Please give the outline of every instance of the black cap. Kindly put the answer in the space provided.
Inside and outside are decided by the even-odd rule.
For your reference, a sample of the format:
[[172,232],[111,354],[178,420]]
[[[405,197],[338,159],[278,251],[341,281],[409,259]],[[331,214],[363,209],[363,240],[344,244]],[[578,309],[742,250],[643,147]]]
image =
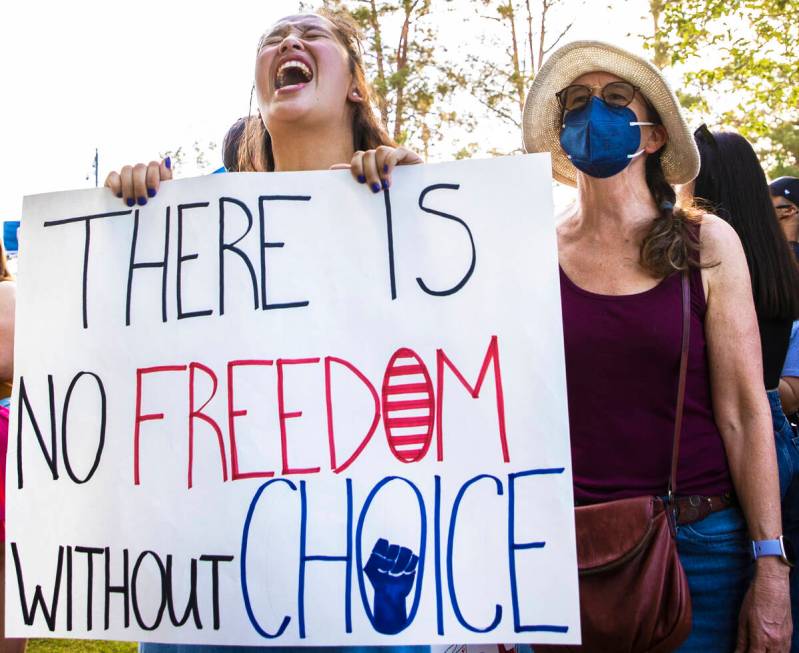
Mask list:
[[795,205],[799,206],[799,178],[796,177],[784,176],[772,181],[769,186],[770,194],[775,197],[783,197]]

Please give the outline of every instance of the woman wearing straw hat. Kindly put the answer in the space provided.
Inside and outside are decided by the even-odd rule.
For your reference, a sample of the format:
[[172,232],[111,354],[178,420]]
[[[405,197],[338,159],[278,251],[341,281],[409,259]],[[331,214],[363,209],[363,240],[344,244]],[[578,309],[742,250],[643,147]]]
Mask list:
[[[746,259],[734,229],[715,217],[675,206],[674,185],[690,182],[699,170],[699,154],[675,97],[659,71],[649,63],[615,46],[588,41],[572,43],[555,51],[537,75],[527,99],[522,127],[527,152],[551,152],[555,180],[577,187],[577,200],[557,226],[575,495],[578,506],[646,495],[665,496],[669,478],[674,432],[680,433],[676,488],[677,550],[690,587],[694,627],[680,651],[789,651],[791,627],[787,580],[791,555],[781,537],[779,489],[769,406],[763,394],[759,338]],[[681,359],[681,333],[689,334],[682,428],[675,428],[675,398]],[[690,280],[690,329],[682,331],[682,273]]]

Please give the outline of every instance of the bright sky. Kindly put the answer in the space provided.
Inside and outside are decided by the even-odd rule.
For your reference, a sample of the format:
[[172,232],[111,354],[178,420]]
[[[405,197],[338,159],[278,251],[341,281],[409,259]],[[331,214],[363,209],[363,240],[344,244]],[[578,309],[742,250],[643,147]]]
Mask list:
[[[133,162],[154,160],[161,151],[191,146],[195,140],[220,143],[230,123],[247,112],[256,44],[261,33],[278,18],[297,11],[297,0],[227,0],[211,3],[182,0],[140,0],[128,4],[94,0],[57,1],[29,0],[5,4],[0,27],[0,80],[3,89],[0,105],[0,221],[19,218],[23,195],[93,186],[92,164],[96,146],[100,154],[100,185],[108,171]],[[647,0],[562,0],[566,11],[576,14],[575,26],[564,41],[587,38],[611,41],[640,52],[640,33],[650,27],[640,19],[646,12]],[[458,12],[467,12],[467,0],[454,0],[446,5],[456,10],[441,28],[442,41],[457,43],[463,40]],[[482,126],[490,138],[491,124]]]

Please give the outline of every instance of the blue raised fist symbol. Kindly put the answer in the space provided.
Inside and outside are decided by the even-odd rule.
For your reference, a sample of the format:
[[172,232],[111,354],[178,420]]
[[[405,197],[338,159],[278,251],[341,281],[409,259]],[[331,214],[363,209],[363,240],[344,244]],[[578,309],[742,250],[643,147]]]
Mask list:
[[418,558],[410,549],[389,543],[386,539],[382,538],[377,541],[365,566],[364,570],[374,589],[374,626],[377,631],[384,634],[397,634],[407,626],[406,599],[415,582]]

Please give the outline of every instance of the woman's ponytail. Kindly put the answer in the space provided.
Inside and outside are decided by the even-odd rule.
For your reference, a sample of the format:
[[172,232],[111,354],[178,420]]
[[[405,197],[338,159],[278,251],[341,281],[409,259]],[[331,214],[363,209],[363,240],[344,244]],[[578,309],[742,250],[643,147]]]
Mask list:
[[646,159],[646,182],[658,208],[659,214],[644,237],[640,250],[640,263],[654,277],[663,278],[674,272],[694,268],[701,267],[699,247],[699,213],[688,207],[675,207],[676,195],[674,188],[666,181],[661,164],[661,150]]

